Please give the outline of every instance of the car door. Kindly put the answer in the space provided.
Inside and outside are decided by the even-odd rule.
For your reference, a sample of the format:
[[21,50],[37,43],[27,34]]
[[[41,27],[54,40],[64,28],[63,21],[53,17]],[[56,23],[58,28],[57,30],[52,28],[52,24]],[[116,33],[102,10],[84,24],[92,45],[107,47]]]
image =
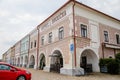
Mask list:
[[12,69],[15,69],[10,66],[4,64],[0,64],[0,80],[16,80],[16,76],[17,74],[15,70]]
[[4,80],[3,75],[3,71],[1,63],[0,66],[0,79],[3,79]]

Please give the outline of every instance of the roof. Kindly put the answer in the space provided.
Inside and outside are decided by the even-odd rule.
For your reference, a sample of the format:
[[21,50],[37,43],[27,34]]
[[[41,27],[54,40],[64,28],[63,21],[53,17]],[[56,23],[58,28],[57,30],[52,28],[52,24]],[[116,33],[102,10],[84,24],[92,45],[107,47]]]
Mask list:
[[38,27],[48,20],[49,19],[55,14],[68,4],[74,0],[70,0],[67,2],[57,10],[51,15],[40,24],[36,27]]
[[48,20],[49,19],[55,14],[62,9],[67,5],[72,2],[76,3],[85,7],[89,9],[99,13],[106,16],[119,22],[120,22],[120,20],[116,18],[102,12],[93,8],[86,5],[75,0],[70,0],[67,2],[57,10],[51,15],[40,24],[36,27],[38,27]]
[[116,18],[104,13],[100,11],[90,7],[84,4],[77,1],[74,2],[79,3],[77,4],[81,5],[94,11],[106,16],[115,20],[120,22],[120,20]]

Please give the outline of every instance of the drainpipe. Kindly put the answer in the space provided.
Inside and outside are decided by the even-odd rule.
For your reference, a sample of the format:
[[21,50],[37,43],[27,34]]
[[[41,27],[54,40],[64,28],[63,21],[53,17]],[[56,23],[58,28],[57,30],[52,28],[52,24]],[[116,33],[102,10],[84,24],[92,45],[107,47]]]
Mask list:
[[102,54],[104,60],[104,48],[105,44],[103,42],[102,45]]
[[39,51],[39,27],[37,27],[38,32],[38,36],[37,47],[37,70],[38,68],[38,63]]
[[73,35],[74,41],[74,54],[75,66],[76,68],[76,40],[75,36],[76,38],[75,33],[75,12],[74,8],[75,4],[75,1],[73,0],[74,2],[73,7],[72,5],[73,13],[73,24],[74,36]]
[[19,67],[21,67],[21,39],[20,41],[20,52],[19,50],[20,54],[20,58]]
[[29,60],[30,48],[30,33],[29,36],[29,40],[28,51],[28,61],[27,65],[29,68]]
[[114,58],[116,54],[116,49],[114,47]]

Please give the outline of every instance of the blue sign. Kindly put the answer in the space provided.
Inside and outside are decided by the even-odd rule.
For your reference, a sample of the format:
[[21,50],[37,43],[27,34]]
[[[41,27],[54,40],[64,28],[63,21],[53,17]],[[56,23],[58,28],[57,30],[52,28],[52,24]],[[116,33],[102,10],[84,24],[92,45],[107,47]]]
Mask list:
[[73,53],[74,49],[74,44],[70,44],[70,51],[72,51]]

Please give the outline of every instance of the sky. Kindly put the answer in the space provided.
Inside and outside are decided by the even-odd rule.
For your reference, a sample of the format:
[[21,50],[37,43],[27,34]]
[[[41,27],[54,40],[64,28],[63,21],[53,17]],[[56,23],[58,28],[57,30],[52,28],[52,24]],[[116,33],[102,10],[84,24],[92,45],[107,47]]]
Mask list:
[[[0,39],[0,58],[2,58],[2,54],[4,53],[18,41],[21,39],[31,31],[38,25],[48,17],[59,8],[69,0],[0,0]],[[78,1],[93,8],[105,13],[116,18],[120,20],[120,0],[76,0]]]

